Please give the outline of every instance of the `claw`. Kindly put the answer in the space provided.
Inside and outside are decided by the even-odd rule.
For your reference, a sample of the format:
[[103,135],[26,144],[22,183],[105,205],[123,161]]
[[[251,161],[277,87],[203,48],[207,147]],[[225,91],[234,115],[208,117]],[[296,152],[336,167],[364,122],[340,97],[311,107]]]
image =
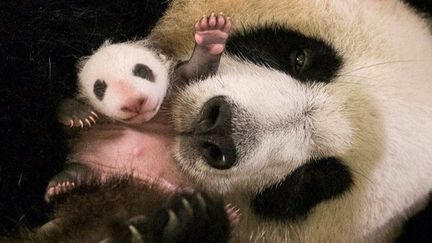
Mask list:
[[89,116],[89,119],[95,124],[96,124],[96,120],[91,116]]
[[164,230],[164,234],[168,234],[168,233],[173,231],[178,224],[178,219],[174,212],[171,210],[169,210],[168,213],[169,218],[166,226]]
[[128,227],[131,232],[131,242],[134,243],[144,243],[144,242],[141,235],[138,230],[137,230],[135,226],[131,225],[128,226]]
[[74,126],[74,122],[71,118],[70,123],[70,127],[73,127]]
[[79,120],[80,126],[82,129],[84,126],[84,124],[82,120]]
[[206,203],[204,199],[200,193],[196,193],[198,194],[196,195],[200,205],[204,208],[205,206],[206,208]]
[[190,216],[193,216],[193,210],[189,202],[184,198],[182,198],[181,201],[184,207]]
[[85,120],[89,127],[91,127],[92,124],[90,122],[87,118]]
[[97,118],[99,118],[97,114],[98,113],[96,113],[92,111],[91,110],[91,114],[92,114]]

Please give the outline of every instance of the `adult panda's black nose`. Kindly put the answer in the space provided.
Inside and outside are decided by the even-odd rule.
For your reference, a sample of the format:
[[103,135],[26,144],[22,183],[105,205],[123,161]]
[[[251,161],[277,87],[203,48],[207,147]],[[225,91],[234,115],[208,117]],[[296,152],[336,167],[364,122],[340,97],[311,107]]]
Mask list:
[[236,161],[236,151],[232,135],[232,112],[231,107],[225,96],[216,96],[207,101],[203,106],[198,121],[195,126],[194,133],[196,140],[197,148],[207,163],[214,168],[219,169],[228,169],[235,165]]

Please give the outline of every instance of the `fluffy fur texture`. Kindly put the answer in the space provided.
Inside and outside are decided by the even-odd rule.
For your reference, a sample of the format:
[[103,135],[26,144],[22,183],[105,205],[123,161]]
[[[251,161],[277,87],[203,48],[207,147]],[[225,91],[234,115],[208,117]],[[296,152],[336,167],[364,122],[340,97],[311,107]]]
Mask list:
[[[193,84],[179,91],[173,110],[176,129],[185,135],[177,139],[176,154],[181,166],[201,188],[213,194],[220,195],[241,205],[243,215],[236,240],[258,242],[300,241],[305,242],[330,241],[386,241],[394,238],[405,219],[424,206],[432,186],[430,171],[432,171],[431,155],[432,133],[428,131],[432,125],[431,70],[432,39],[428,20],[419,16],[405,4],[399,1],[247,1],[184,1],[174,2],[152,35],[167,52],[182,57],[190,50],[191,42],[187,41],[188,27],[204,12],[220,10],[233,17],[238,33],[244,33],[255,27],[274,24],[329,43],[342,58],[342,66],[329,84],[314,84],[317,80],[304,84],[295,78],[270,68],[245,62],[236,58],[227,57],[222,61],[219,75]],[[335,155],[353,174],[353,186],[341,196],[317,204],[304,220],[292,222],[259,217],[250,208],[250,200],[267,187],[283,181],[293,171],[311,159],[323,158]],[[230,138],[234,140],[237,157],[235,165],[224,170],[214,169],[196,139],[188,135],[197,135],[196,124],[202,117],[200,112],[211,98],[224,96],[232,112]],[[216,139],[199,135],[218,144]],[[257,48],[266,44],[257,42]]]
[[[159,110],[168,89],[170,62],[164,56],[160,54],[145,41],[139,41],[135,42],[130,42],[114,44],[106,43],[102,46],[91,56],[82,62],[82,67],[78,75],[79,97],[84,99],[99,112],[113,119],[129,123],[141,123],[150,120]],[[98,88],[98,83],[103,87]]]

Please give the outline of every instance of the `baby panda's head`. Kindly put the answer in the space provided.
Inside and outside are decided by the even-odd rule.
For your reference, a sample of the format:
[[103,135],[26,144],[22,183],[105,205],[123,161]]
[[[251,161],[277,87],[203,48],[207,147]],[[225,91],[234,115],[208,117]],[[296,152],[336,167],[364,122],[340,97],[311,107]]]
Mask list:
[[105,43],[91,56],[85,59],[81,64],[82,67],[78,75],[79,81],[79,96],[85,99],[99,112],[115,120],[132,124],[137,124],[148,121],[155,116],[159,109],[166,94],[169,82],[169,62],[143,42],[126,42],[115,44]]

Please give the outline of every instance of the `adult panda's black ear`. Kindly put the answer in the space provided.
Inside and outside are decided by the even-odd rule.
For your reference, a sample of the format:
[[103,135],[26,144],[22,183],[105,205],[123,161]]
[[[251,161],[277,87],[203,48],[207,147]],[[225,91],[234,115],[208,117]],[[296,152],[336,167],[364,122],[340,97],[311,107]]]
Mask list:
[[79,73],[87,63],[91,56],[82,56],[84,57],[80,57],[77,62],[76,64],[76,68],[78,71]]
[[296,169],[282,181],[268,187],[263,190],[255,196],[251,203],[251,208],[258,216],[275,220],[286,221],[298,220],[306,217],[315,206],[324,201],[330,200],[343,194],[349,190],[353,183],[352,175],[349,168],[336,158],[332,157],[316,160],[312,160],[308,162]]

